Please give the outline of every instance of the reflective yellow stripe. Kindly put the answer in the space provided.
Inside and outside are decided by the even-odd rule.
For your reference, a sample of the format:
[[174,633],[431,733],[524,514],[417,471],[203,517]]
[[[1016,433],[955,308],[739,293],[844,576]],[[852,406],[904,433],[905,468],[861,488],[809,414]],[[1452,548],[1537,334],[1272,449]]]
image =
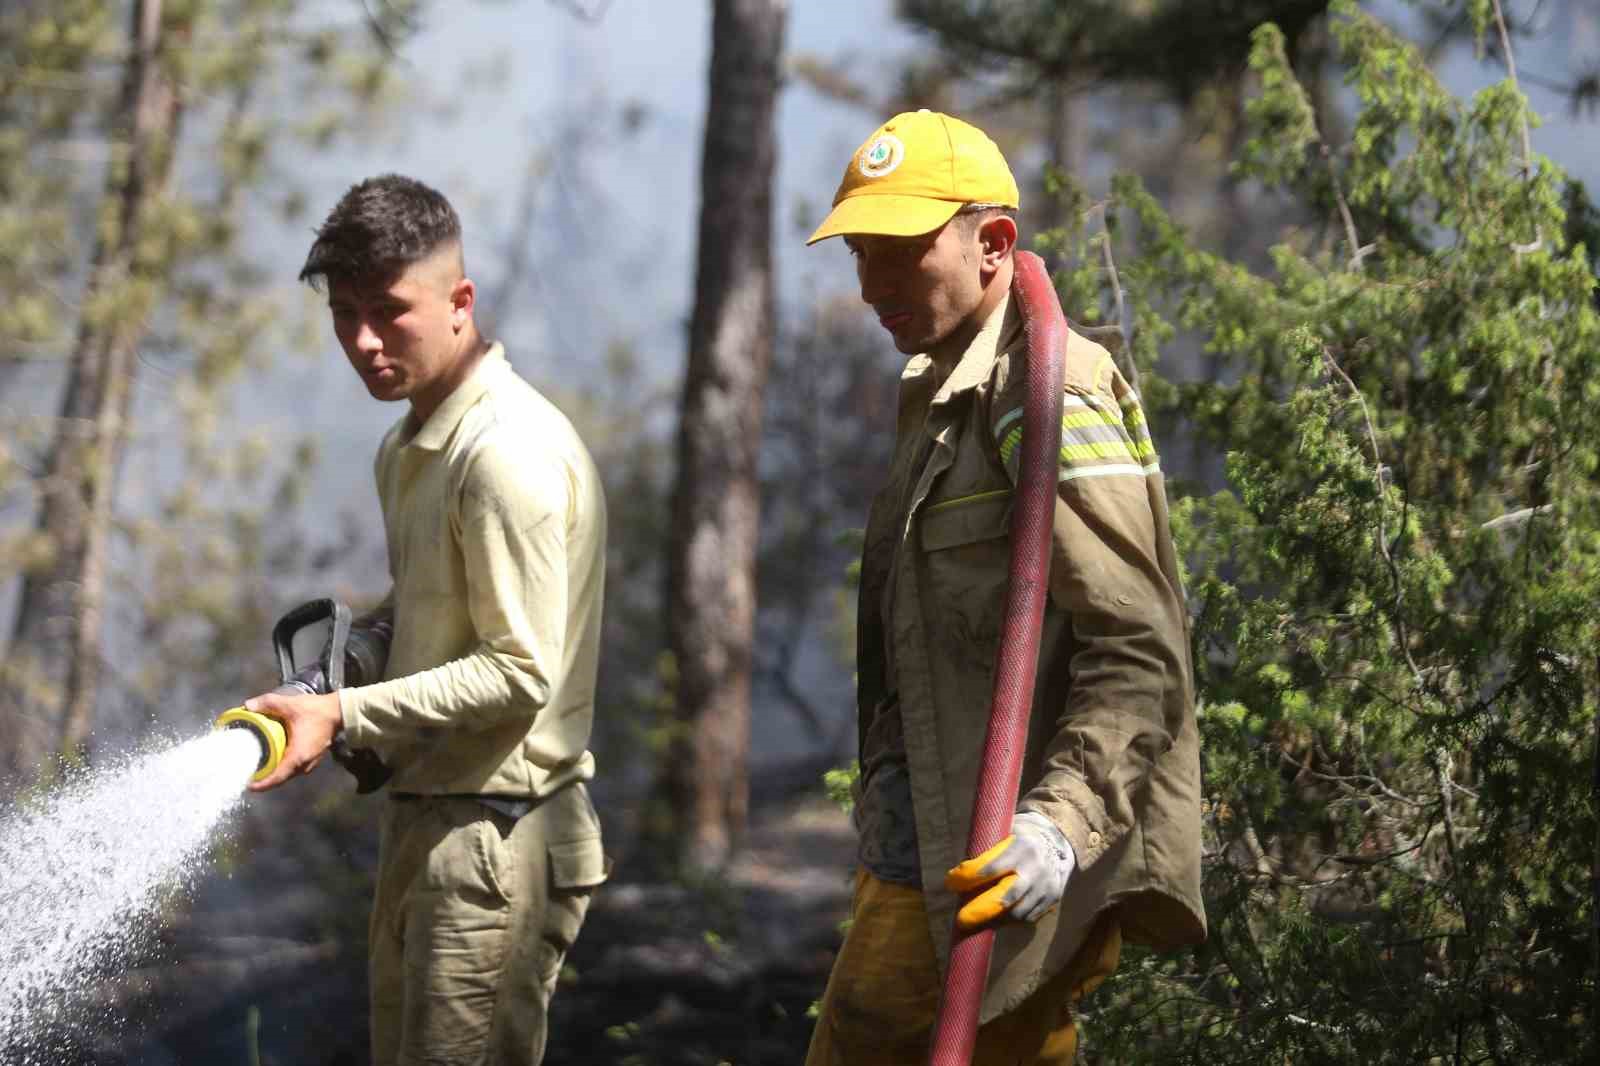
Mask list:
[[[1126,459],[1142,465],[1144,473],[1157,469],[1155,448],[1138,395],[1130,391],[1115,399],[1115,406],[1105,398],[1091,394],[1076,394],[1069,391],[1064,397],[1064,407],[1061,423],[1064,436],[1059,458],[1064,470],[1087,463],[1093,463],[1096,473],[1107,472],[1126,473],[1126,468],[1105,466],[1105,459]],[[999,448],[1000,458],[1014,477],[1013,458],[1022,438],[1022,408],[1016,408],[1002,416],[995,424],[995,433],[1001,437]],[[1105,441],[1094,440],[1099,434],[1090,431],[1115,430],[1116,439]]]
[[[1001,460],[1009,469],[1012,457],[1022,438],[1022,427],[1018,424],[1003,440],[1000,447]],[[1013,476],[1017,473],[1013,470]]]
[[1111,458],[1125,458],[1131,460],[1136,458],[1127,442],[1113,442],[1082,443],[1064,444],[1061,448],[1061,461],[1065,464],[1075,463],[1087,460],[1097,460]]
[[1097,426],[1107,424],[1113,424],[1100,412],[1093,410],[1080,410],[1062,414],[1062,428],[1074,428],[1088,426]]
[[[1064,464],[1115,457],[1144,460],[1154,457],[1156,452],[1152,441],[1147,436],[1138,441],[1124,440],[1097,442],[1076,441],[1062,443],[1059,460]],[[1007,437],[1000,447],[1000,459],[1009,469],[1014,454],[1022,438],[1021,427],[1016,427]]]

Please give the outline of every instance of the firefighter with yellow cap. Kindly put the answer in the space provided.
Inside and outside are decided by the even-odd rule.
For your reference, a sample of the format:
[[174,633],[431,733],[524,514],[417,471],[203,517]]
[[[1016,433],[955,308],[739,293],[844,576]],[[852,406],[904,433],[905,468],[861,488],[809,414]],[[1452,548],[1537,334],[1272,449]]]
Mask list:
[[981,856],[965,855],[1009,578],[1008,519],[1018,476],[1026,346],[1020,312],[1011,295],[1018,187],[999,148],[981,130],[950,116],[925,110],[896,115],[873,132],[850,159],[828,215],[807,243],[841,236],[854,258],[862,298],[908,360],[902,373],[893,460],[867,521],[858,607],[859,776],[853,812],[860,838],[852,920],[826,988],[807,1066],[871,1066],[921,1061],[934,1025],[953,926],[997,928],[972,1063],[1069,1063],[1076,1051],[1073,1003],[1115,970],[1124,939],[1166,949],[1199,943],[1206,934],[1200,891],[1199,763],[1186,616],[1160,468],[1139,398],[1104,347],[1067,333],[1059,470],[1038,671],[1012,834]]

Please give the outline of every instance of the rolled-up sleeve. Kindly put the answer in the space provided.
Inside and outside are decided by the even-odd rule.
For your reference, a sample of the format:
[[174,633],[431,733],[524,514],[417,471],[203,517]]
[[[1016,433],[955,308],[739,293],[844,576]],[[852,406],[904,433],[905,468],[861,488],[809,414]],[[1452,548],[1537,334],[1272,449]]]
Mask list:
[[568,609],[568,534],[573,495],[571,482],[559,462],[514,455],[511,449],[490,444],[474,455],[456,499],[451,523],[465,571],[468,613],[478,642],[470,653],[426,670],[340,693],[345,735],[354,746],[395,747],[442,730],[481,730],[518,717],[530,720],[548,703],[563,661]]

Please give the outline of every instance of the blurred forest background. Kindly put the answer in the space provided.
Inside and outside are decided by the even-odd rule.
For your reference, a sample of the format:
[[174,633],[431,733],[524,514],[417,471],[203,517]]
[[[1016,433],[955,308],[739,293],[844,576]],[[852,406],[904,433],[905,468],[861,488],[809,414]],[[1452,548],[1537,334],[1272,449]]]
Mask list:
[[[607,476],[612,540],[594,785],[617,875],[600,894],[555,1002],[550,1063],[791,1063],[801,1058],[844,915],[853,836],[822,775],[853,759],[853,539],[888,457],[899,359],[860,306],[842,249],[802,249],[855,145],[888,114],[920,106],[956,112],[996,136],[1023,185],[1023,236],[1051,262],[1068,316],[1116,351],[1147,397],[1187,568],[1205,748],[1209,944],[1173,960],[1135,953],[1083,1010],[1085,1063],[1600,1062],[1600,329],[1594,278],[1600,234],[1600,10],[1589,0],[671,0],[8,0],[0,20],[0,772],[7,795],[48,787],[58,768],[207,728],[214,713],[274,683],[267,633],[279,613],[317,595],[369,604],[384,592],[386,565],[369,459],[396,410],[370,402],[340,357],[317,297],[293,283],[313,226],[349,183],[391,169],[435,183],[460,208],[484,320],[521,372],[571,413]],[[95,991],[113,1025],[74,1036],[86,1064],[365,1062],[365,934],[378,807],[332,768],[246,806],[208,877],[172,907],[157,953]]]

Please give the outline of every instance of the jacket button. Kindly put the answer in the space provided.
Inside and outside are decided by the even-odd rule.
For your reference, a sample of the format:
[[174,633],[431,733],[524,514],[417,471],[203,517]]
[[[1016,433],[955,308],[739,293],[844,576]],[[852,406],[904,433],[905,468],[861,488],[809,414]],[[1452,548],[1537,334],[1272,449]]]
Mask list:
[[1096,832],[1091,832],[1088,837],[1089,846],[1093,849],[1101,846],[1103,839],[1100,833]]

